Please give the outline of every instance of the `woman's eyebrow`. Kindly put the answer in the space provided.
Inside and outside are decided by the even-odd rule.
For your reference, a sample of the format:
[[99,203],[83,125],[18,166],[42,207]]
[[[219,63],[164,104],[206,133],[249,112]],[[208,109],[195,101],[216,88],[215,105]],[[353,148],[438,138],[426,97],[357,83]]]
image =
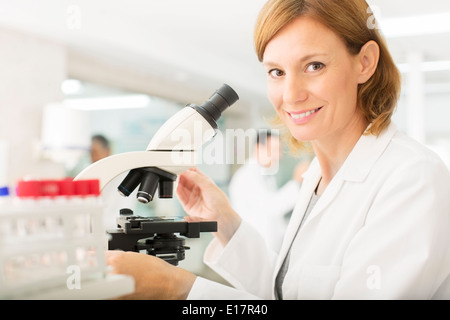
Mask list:
[[278,66],[278,64],[274,62],[268,61],[263,61],[262,64],[263,66],[268,67],[274,67]]
[[[314,59],[312,58],[324,57],[328,55],[325,53],[312,53],[304,56],[297,60],[300,62],[304,62],[310,60]],[[275,62],[271,61],[263,61],[262,64],[267,67],[278,66],[279,64]]]

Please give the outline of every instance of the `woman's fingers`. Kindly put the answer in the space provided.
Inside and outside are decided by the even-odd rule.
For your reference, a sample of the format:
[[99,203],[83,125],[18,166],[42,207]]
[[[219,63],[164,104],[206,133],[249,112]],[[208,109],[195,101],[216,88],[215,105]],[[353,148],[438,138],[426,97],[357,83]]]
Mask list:
[[176,192],[179,199],[183,205],[186,205],[198,202],[198,198],[202,197],[203,193],[216,187],[216,186],[212,180],[197,169],[190,169],[180,174],[177,188]]
[[112,273],[124,274],[132,276],[135,281],[135,291],[131,294],[119,298],[121,299],[185,299],[187,296],[195,280],[195,275],[183,269],[173,266],[161,259],[153,256],[135,252],[113,251],[106,251],[106,258],[107,263],[112,269]]
[[186,186],[186,187],[190,188],[196,185],[200,187],[201,188],[210,187],[211,185],[215,185],[213,181],[206,175],[198,169],[196,168],[190,168],[182,173],[181,175],[180,173],[180,182]]
[[182,173],[179,177],[178,185],[177,186],[176,193],[178,197],[182,204],[186,203],[187,202],[189,198],[190,192],[192,189],[192,182],[187,179]]

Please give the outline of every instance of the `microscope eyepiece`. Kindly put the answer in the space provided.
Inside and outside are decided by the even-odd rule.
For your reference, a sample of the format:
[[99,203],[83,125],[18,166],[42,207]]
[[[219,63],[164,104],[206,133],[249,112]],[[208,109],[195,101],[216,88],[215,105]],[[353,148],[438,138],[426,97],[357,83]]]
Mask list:
[[217,121],[220,117],[223,111],[236,102],[240,98],[237,94],[231,87],[224,83],[220,88],[216,90],[212,96],[205,102],[200,106],[194,105],[190,105],[195,109],[210,123],[213,128],[217,128]]
[[[209,111],[216,121],[217,121],[223,111],[230,106],[236,102],[240,98],[237,94],[232,88],[225,84],[224,84],[219,88],[215,92],[203,106],[208,111]],[[204,105],[209,102],[211,104]]]

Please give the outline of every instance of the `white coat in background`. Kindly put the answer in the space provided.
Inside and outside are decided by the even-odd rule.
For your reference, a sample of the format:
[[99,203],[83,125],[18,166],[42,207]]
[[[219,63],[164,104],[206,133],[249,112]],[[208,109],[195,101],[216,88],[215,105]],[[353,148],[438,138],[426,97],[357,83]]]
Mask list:
[[272,170],[268,170],[258,164],[256,159],[251,158],[241,167],[236,172],[231,179],[229,187],[229,197],[233,208],[238,212],[242,219],[246,221],[256,229],[263,237],[269,247],[278,252],[280,248],[283,237],[286,227],[286,221],[285,216],[293,210],[300,188],[300,183],[291,179],[279,189],[277,185],[275,176]]
[[310,198],[321,176],[321,171],[316,159],[305,174],[297,204],[286,232],[281,251],[278,256],[261,245],[258,235],[246,222],[242,223],[226,247],[222,247],[217,240],[213,240],[205,254],[205,262],[236,288],[232,288],[198,277],[195,282],[188,298],[193,299],[236,299],[275,298],[275,278],[292,243],[290,263],[283,285],[283,299],[430,299],[437,298],[450,299],[450,174],[448,169],[434,153],[397,130],[392,123],[378,138],[372,135],[362,136],[307,218],[296,237],[296,233]]

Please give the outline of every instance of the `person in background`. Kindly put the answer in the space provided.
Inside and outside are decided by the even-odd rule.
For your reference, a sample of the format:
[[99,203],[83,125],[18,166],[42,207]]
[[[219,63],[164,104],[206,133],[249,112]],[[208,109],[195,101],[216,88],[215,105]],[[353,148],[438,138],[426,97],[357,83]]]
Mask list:
[[100,134],[96,134],[98,135],[93,135],[91,139],[91,143],[90,154],[92,163],[102,159],[111,155],[111,149],[109,140],[104,136]]
[[298,196],[302,180],[302,175],[308,167],[309,162],[303,161],[295,168],[292,179],[278,189],[276,178],[282,156],[282,146],[279,136],[275,132],[268,130],[258,130],[254,147],[253,153],[246,163],[237,170],[233,176],[229,185],[229,195],[230,201],[234,209],[240,214],[241,218],[247,221],[259,231],[266,241],[268,247],[278,252],[281,244],[286,226],[287,217],[294,207]]
[[66,175],[70,177],[75,177],[84,169],[89,165],[111,155],[111,146],[110,142],[104,135],[100,134],[96,134],[91,136],[91,142],[89,152],[83,155],[75,166],[67,171]]
[[[105,186],[101,192],[104,204],[104,222],[106,230],[116,228],[117,224],[116,220],[119,215],[120,209],[125,208],[135,209],[136,203],[135,197],[132,196],[128,197],[121,197],[117,191],[117,187],[127,174],[123,173],[115,178],[107,184]],[[90,155],[92,163],[96,162],[111,155],[112,151],[111,144],[108,138],[101,134],[92,135],[91,142]]]

